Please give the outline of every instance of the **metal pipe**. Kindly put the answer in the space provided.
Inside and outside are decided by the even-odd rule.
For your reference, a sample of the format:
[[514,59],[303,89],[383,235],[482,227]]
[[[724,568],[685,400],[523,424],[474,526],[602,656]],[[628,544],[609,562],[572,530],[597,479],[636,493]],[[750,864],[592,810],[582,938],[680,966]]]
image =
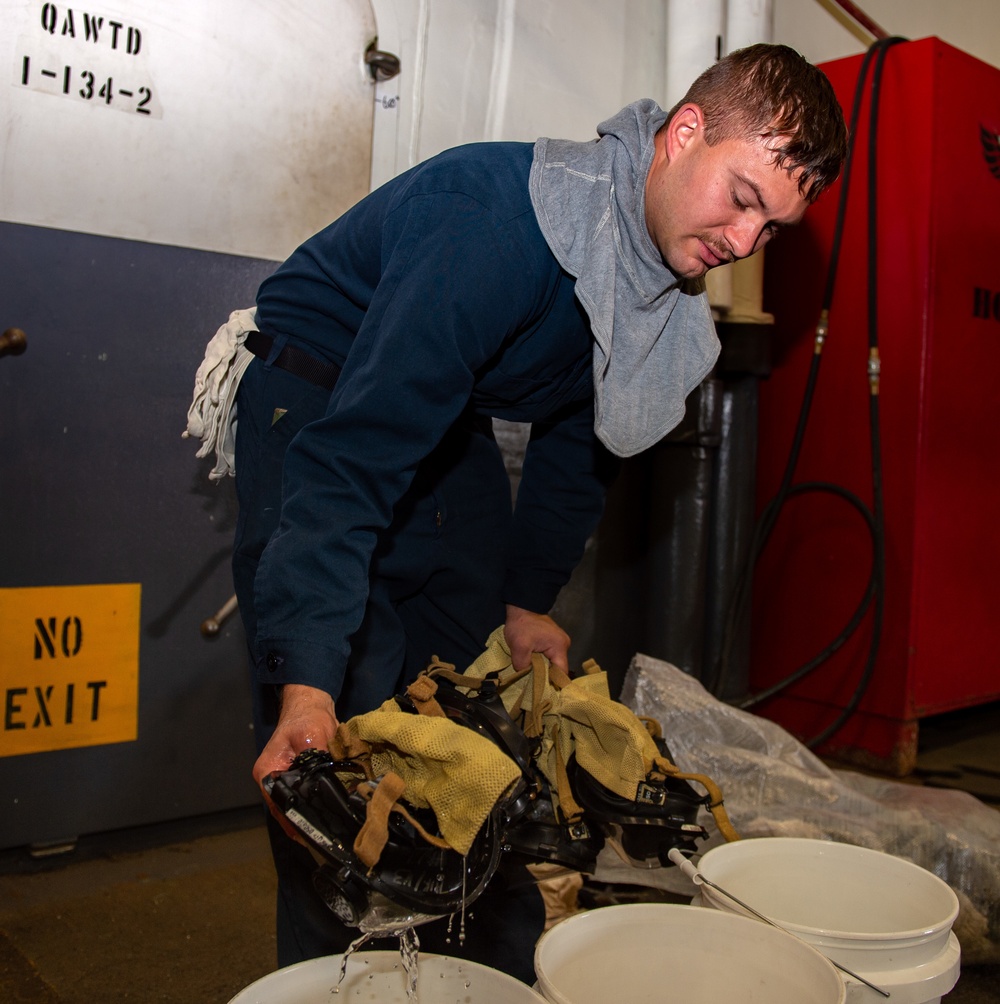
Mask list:
[[890,33],[881,27],[854,3],[849,0],[831,0],[877,39],[884,39],[890,37]]
[[773,41],[774,0],[729,0],[726,6],[725,25],[724,52],[727,53],[756,43]]
[[712,64],[724,53],[725,5],[722,0],[668,0],[666,28],[666,101],[664,107],[668,109],[681,100],[690,85],[704,69]]

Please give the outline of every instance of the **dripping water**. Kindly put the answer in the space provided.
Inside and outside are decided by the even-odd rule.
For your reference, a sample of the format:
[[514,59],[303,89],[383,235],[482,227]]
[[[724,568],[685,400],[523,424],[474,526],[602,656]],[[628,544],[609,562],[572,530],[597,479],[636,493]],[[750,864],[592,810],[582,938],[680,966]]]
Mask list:
[[407,985],[406,994],[407,1000],[417,1001],[417,989],[419,942],[415,927],[409,927],[399,932],[400,946],[400,952],[403,968],[407,976]]
[[362,935],[350,943],[342,958],[337,984],[331,989],[331,993],[339,993],[342,984],[345,978],[347,965],[350,956],[369,940],[374,936],[374,932],[369,932]]
[[[460,918],[460,923],[458,939],[460,945],[464,945],[466,937],[465,925],[466,897],[466,886],[467,870],[466,868],[467,858],[463,856],[462,890]],[[455,915],[451,913],[448,918],[445,942],[450,945]]]
[[[348,958],[369,940],[379,935],[393,934],[399,937],[402,966],[407,977],[406,999],[418,1004],[417,989],[419,954],[419,939],[414,925],[394,930],[370,930],[351,942],[344,954],[341,963],[337,984],[331,989],[331,993],[339,993],[345,978]],[[461,907],[458,938],[460,946],[465,944],[466,936],[467,858],[463,855]],[[449,916],[446,942],[450,943],[454,914]]]
[[467,858],[463,855],[462,891],[459,938],[459,945],[464,945],[466,937],[465,923],[466,917],[466,888],[467,866]]

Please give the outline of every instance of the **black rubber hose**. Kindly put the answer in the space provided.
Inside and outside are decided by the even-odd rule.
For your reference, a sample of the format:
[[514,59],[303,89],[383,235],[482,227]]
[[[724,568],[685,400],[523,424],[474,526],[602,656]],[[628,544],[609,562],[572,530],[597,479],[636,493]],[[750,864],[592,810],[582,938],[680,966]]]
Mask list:
[[873,74],[871,107],[869,127],[868,172],[868,333],[869,355],[869,410],[872,474],[873,557],[871,577],[874,587],[872,631],[868,654],[861,676],[848,703],[832,724],[811,740],[810,747],[821,746],[846,723],[857,709],[873,677],[884,623],[885,589],[885,536],[879,400],[880,360],[878,349],[877,142],[882,70],[888,48],[905,40],[898,37],[891,37],[876,43],[880,47]]
[[[715,694],[719,693],[732,657],[738,626],[743,620],[750,595],[754,569],[789,494],[807,426],[819,372],[822,342],[819,337],[810,366],[787,462],[776,494],[763,510],[755,526],[742,570],[738,576],[729,605],[722,643],[714,674],[707,688]],[[830,258],[822,302],[821,325],[825,323],[832,302],[849,194],[856,134],[865,84],[870,63],[877,50],[873,44],[866,52],[859,70],[848,128],[849,142],[843,171]],[[781,681],[760,694],[749,696],[736,704],[740,707],[751,707],[791,685],[826,659],[822,653],[814,659]]]
[[719,689],[732,651],[735,636],[749,596],[754,567],[788,498],[811,491],[831,493],[849,502],[863,516],[872,539],[873,565],[862,600],[844,629],[820,653],[779,682],[734,704],[742,708],[752,707],[792,686],[828,660],[859,627],[868,608],[875,602],[873,634],[866,663],[852,697],[833,724],[807,743],[811,748],[822,744],[840,729],[857,708],[871,680],[881,637],[884,605],[884,530],[877,380],[870,396],[870,430],[872,454],[873,511],[848,489],[826,482],[792,484],[812,405],[826,333],[826,322],[832,303],[846,216],[855,142],[864,89],[871,61],[875,58],[869,126],[868,199],[868,267],[869,369],[877,358],[877,184],[877,118],[883,65],[887,48],[906,40],[896,36],[876,41],[867,51],[859,71],[849,125],[849,138],[817,338],[789,456],[778,492],[761,514],[754,533],[744,569],[735,588],[713,690]]

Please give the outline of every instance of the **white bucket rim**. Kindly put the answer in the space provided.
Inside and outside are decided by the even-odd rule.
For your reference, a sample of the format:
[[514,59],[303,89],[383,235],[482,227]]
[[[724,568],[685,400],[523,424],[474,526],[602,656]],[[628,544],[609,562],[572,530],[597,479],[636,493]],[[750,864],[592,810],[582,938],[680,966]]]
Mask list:
[[[280,982],[299,975],[305,976],[313,972],[326,973],[324,980],[336,980],[343,957],[342,953],[305,960],[268,973],[241,989],[227,1004],[253,1004],[266,999],[258,996],[261,992],[275,992]],[[547,1004],[540,993],[509,974],[485,965],[454,956],[420,952],[418,958],[418,965],[432,967],[438,960],[467,969],[470,974],[488,973],[491,981],[516,989],[525,1002],[531,1000],[540,1004]],[[387,964],[377,972],[386,972],[401,963],[400,951],[396,950],[363,950],[352,954],[348,966],[355,961],[381,963]],[[330,994],[330,1001],[339,1000],[338,994]]]
[[[961,947],[954,932],[949,932],[945,949],[930,959],[918,965],[904,969],[888,968],[873,968],[857,969],[859,973],[872,982],[892,992],[894,1000],[900,1000],[906,988],[916,985],[923,992],[931,996],[942,996],[953,988],[960,974]],[[844,975],[844,979],[849,984],[853,982],[851,977]]]
[[[624,919],[641,920],[644,925],[665,917],[676,918],[684,917],[687,924],[704,922],[722,930],[728,927],[734,939],[751,930],[758,932],[764,937],[773,937],[775,941],[815,963],[817,967],[817,975],[824,972],[832,992],[838,995],[837,1004],[845,1004],[847,997],[846,984],[833,963],[814,946],[792,934],[739,914],[704,909],[686,904],[660,903],[632,903],[606,906],[583,911],[562,919],[542,934],[535,946],[536,986],[547,1002],[566,999],[545,973],[543,954],[554,941],[563,937],[574,927],[603,922],[617,915]],[[707,919],[712,915],[716,918],[728,918],[721,922]]]
[[[803,934],[818,940],[835,939],[862,947],[866,943],[883,943],[890,934],[893,942],[902,946],[909,944],[917,945],[944,936],[951,931],[959,911],[959,900],[953,889],[943,880],[928,870],[904,858],[881,851],[835,840],[789,837],[755,837],[716,846],[705,853],[698,863],[698,868],[707,878],[728,888],[724,878],[710,874],[713,862],[746,853],[755,853],[757,848],[781,846],[784,850],[801,849],[815,849],[820,845],[842,849],[844,854],[894,862],[891,866],[920,877],[939,892],[949,903],[948,913],[934,924],[890,932],[863,932],[807,925],[768,915],[769,919],[787,928],[795,935]],[[725,898],[710,888],[703,886],[702,891],[706,897],[721,903]],[[739,895],[736,889],[728,889],[733,893]]]

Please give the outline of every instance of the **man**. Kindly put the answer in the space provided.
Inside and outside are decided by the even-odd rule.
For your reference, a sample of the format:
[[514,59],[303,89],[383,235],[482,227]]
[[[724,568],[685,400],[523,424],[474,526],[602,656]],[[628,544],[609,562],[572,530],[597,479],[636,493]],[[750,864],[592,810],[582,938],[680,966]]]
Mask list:
[[[631,105],[599,127],[600,141],[479,144],[446,152],[383,186],[297,250],[259,290],[252,361],[239,387],[236,468],[240,510],[233,569],[255,674],[258,783],[305,748],[327,746],[340,722],[398,693],[435,654],[464,668],[481,652],[489,632],[502,622],[515,667],[526,666],[535,650],[566,670],[569,637],[547,614],[598,521],[617,457],[635,454],[661,439],[683,416],[685,396],[710,372],[719,350],[700,279],[709,268],[750,255],[801,215],[841,169],[846,139],[841,113],[826,77],[787,47],[759,45],[730,55],[706,72],[669,116],[648,100]],[[523,878],[499,873],[472,910],[467,945],[445,945],[431,927],[420,929],[424,947],[465,954],[531,981],[531,950],[544,918],[539,896]],[[272,844],[279,875],[279,963],[342,951],[350,937],[309,887],[312,859],[272,822]],[[515,510],[490,423],[493,416],[533,423]]]

